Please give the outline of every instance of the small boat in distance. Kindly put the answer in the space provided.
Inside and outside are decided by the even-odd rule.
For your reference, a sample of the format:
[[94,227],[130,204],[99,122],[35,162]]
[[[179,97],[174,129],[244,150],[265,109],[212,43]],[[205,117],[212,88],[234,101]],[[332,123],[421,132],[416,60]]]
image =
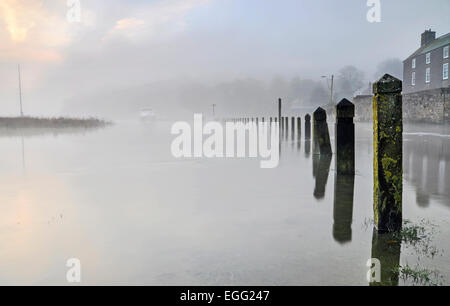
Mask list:
[[156,120],[156,116],[153,110],[149,108],[145,108],[140,111],[140,117],[141,121],[150,122],[154,121]]

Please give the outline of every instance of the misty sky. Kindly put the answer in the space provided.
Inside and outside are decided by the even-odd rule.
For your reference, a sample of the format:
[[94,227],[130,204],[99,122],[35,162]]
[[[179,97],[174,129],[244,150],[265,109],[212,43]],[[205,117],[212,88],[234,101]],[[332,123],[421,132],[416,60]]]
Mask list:
[[66,0],[0,0],[0,98],[3,115],[17,113],[17,62],[22,64],[25,107],[28,111],[37,114],[57,114],[64,100],[78,95],[149,83],[160,80],[191,79],[206,82],[250,77],[264,80],[278,76],[307,78],[318,80],[321,75],[336,73],[343,66],[351,64],[365,71],[370,78],[380,61],[395,57],[404,59],[420,46],[420,33],[431,27],[439,36],[450,32],[450,0],[382,0],[382,23],[368,23],[366,19],[368,8],[365,0],[174,0],[80,0],[82,19],[80,23],[69,23],[66,17],[67,11]]

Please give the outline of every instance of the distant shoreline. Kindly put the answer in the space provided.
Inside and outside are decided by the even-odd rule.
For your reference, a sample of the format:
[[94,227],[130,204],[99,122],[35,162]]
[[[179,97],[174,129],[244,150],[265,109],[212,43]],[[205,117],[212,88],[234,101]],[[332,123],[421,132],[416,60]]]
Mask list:
[[91,117],[92,118],[80,118],[58,117],[51,118],[31,117],[25,116],[23,117],[0,117],[0,128],[14,129],[29,128],[47,128],[52,129],[75,128],[94,128],[107,126],[113,123],[108,121]]

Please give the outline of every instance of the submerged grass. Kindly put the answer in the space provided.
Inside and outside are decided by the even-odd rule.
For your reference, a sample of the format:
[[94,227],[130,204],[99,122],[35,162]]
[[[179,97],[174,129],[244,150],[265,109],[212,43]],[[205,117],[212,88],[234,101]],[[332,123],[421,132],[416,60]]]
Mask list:
[[[433,242],[433,238],[437,231],[437,226],[422,218],[419,222],[413,222],[408,220],[404,220],[401,231],[382,234],[387,238],[385,243],[394,245],[402,243],[402,253],[408,252],[417,258],[417,262],[421,262],[422,256],[431,259],[444,252],[436,248]],[[402,279],[405,284],[424,286],[439,286],[444,285],[444,278],[438,270],[432,270],[418,265],[413,267],[408,264],[402,265],[397,264],[390,272],[395,278]],[[370,219],[366,219],[363,223],[363,228],[373,228],[374,222]]]
[[65,128],[90,128],[103,127],[111,124],[111,122],[95,118],[75,118],[61,117],[49,118],[29,117],[25,116],[23,117],[0,117],[0,128],[12,129],[29,128],[48,128],[52,129]]
[[418,266],[414,268],[407,264],[404,266],[400,266],[396,269],[395,269],[394,273],[398,273],[400,278],[405,282],[411,283],[412,285],[429,286],[440,286],[444,285],[443,278],[439,271],[422,268]]

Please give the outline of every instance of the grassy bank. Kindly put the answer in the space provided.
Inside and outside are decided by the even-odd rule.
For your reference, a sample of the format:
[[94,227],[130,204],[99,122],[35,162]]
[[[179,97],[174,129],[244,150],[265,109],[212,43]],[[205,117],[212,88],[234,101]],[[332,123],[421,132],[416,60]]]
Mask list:
[[16,129],[29,128],[47,128],[51,129],[70,128],[92,128],[103,127],[111,124],[110,122],[95,118],[69,118],[65,117],[49,118],[29,117],[23,116],[25,117],[0,117],[0,128]]

